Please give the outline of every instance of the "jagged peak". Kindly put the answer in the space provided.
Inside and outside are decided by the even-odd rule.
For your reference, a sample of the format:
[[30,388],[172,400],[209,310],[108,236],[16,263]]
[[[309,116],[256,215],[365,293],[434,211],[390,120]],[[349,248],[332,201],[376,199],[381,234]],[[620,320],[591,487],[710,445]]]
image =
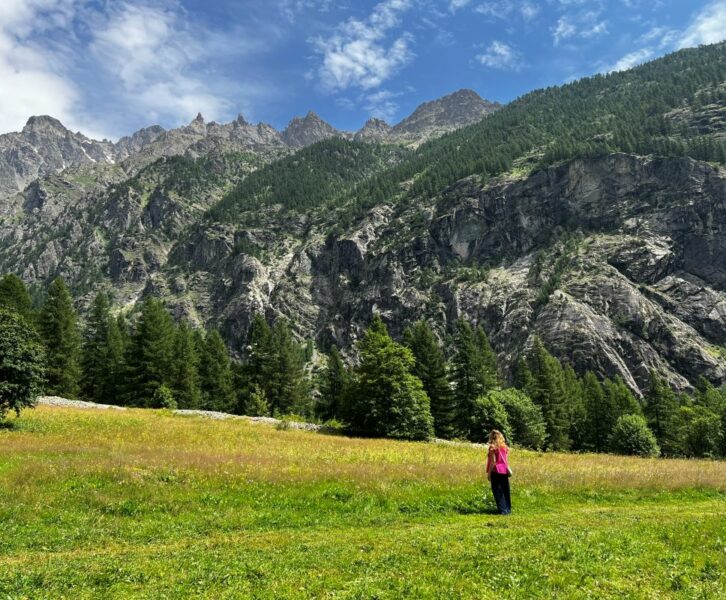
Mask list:
[[198,112],[195,118],[192,122],[193,123],[198,123],[203,124],[206,122],[205,121],[201,112]]
[[69,130],[57,119],[48,115],[36,115],[29,118],[23,128],[23,131],[31,131],[43,128],[50,128],[65,132]]

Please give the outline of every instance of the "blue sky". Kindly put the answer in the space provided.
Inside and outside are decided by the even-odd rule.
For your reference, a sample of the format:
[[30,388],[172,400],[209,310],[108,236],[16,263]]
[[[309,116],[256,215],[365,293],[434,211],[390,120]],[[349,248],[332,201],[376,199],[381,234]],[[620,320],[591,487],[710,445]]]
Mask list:
[[19,130],[31,114],[51,114],[68,126],[94,137],[116,138],[152,123],[171,128],[190,121],[200,111],[207,120],[228,121],[241,112],[249,121],[264,121],[282,129],[293,116],[314,110],[337,128],[355,130],[372,114],[396,123],[422,102],[465,87],[473,89],[486,98],[504,103],[537,87],[560,84],[590,74],[626,68],[680,48],[719,41],[726,36],[726,0],[384,0],[377,2],[341,0],[1,0],[0,9],[0,132]]

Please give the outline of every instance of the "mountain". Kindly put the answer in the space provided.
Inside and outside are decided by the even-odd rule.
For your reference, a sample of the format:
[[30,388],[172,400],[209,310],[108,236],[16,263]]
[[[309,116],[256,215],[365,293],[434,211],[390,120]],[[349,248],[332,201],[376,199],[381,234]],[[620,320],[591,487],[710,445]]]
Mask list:
[[[380,313],[395,336],[414,319],[425,318],[445,337],[460,316],[483,324],[509,378],[516,360],[539,336],[554,353],[581,372],[591,369],[601,376],[619,376],[638,394],[646,388],[650,369],[658,370],[677,390],[689,390],[702,376],[720,385],[726,376],[726,43],[678,52],[629,71],[591,77],[557,88],[536,90],[468,125],[422,143],[391,142],[392,128],[371,120],[354,140],[331,131],[312,114],[282,133],[238,119],[229,124],[206,123],[201,115],[185,128],[139,135],[140,149],[118,164],[88,162],[37,178],[24,190],[0,202],[0,271],[14,271],[32,285],[63,275],[86,306],[95,291],[107,288],[126,311],[147,295],[161,296],[176,313],[222,330],[232,348],[241,349],[253,313],[292,320],[298,334],[314,338],[322,348],[334,343],[346,353],[375,313]],[[398,130],[432,131],[465,116],[450,106],[469,106],[470,94],[460,93],[436,106],[424,105]],[[326,139],[294,148],[321,135]]]
[[475,91],[462,89],[439,99],[423,103],[416,108],[412,114],[393,126],[380,119],[374,118],[369,119],[353,138],[359,141],[370,141],[399,143],[404,142],[417,144],[429,139],[481,121],[485,117],[500,108],[500,104],[482,99]]
[[[156,125],[144,128],[115,142],[91,140],[82,134],[69,131],[57,120],[48,116],[31,117],[22,131],[0,135],[0,200],[20,191],[37,178],[60,172],[66,168],[86,165],[124,163],[124,169],[130,175],[161,157],[187,154],[194,158],[212,153],[249,152],[258,154],[267,160],[332,137],[348,138],[352,135],[338,131],[311,111],[304,117],[295,117],[281,133],[268,124],[249,124],[242,115],[228,124],[206,123],[201,113],[186,126],[168,130]],[[439,100],[423,104],[409,117],[392,129],[379,119],[371,119],[356,136],[357,140],[394,143],[417,142],[477,121],[498,106],[482,99],[471,90],[462,90]]]
[[297,117],[293,119],[282,133],[282,138],[290,147],[299,148],[327,139],[341,135],[336,129],[321,119],[318,115],[311,111],[303,118]]
[[485,100],[472,90],[463,89],[436,100],[424,103],[417,107],[413,113],[392,128],[392,134],[397,138],[411,139],[426,138],[476,123],[502,106]]
[[46,174],[59,171],[68,167],[86,164],[107,163],[113,162],[115,154],[113,144],[107,141],[100,142],[90,139],[79,133],[74,133],[64,127],[58,120],[48,116],[37,116],[29,119],[21,132],[17,132],[0,135],[0,198],[21,190],[32,181]]

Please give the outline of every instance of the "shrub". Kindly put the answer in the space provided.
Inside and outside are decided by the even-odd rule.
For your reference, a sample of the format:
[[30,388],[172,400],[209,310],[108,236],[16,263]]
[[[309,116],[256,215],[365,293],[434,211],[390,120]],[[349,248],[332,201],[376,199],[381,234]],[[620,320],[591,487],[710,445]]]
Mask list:
[[512,430],[507,413],[502,403],[496,396],[497,391],[493,391],[481,396],[475,400],[473,413],[471,417],[470,437],[471,441],[480,442],[486,441],[489,433],[492,429],[496,429],[502,432],[508,443],[511,443],[512,437]]
[[660,452],[655,436],[649,428],[644,418],[639,415],[630,414],[621,416],[616,423],[610,437],[610,447],[612,451],[619,454],[634,455],[645,457],[654,457],[659,456]]
[[541,410],[531,399],[527,394],[514,388],[496,390],[489,393],[500,401],[506,411],[511,428],[513,442],[522,446],[538,450],[542,448],[546,439],[546,434],[544,418]]
[[718,455],[721,438],[721,417],[706,407],[696,405],[691,407],[687,406],[681,407],[678,414],[677,438],[679,446],[679,454],[692,457],[712,457]]
[[152,398],[152,406],[174,410],[177,409],[177,404],[172,392],[166,385],[160,385],[155,391]]

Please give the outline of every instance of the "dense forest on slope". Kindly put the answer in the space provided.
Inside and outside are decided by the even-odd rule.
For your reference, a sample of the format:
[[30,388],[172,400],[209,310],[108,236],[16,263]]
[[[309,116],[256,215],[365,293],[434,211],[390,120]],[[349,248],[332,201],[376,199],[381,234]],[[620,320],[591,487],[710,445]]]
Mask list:
[[[726,42],[712,46],[684,50],[628,71],[597,75],[562,86],[534,91],[512,102],[476,124],[448,134],[424,144],[406,160],[373,178],[367,188],[356,190],[355,199],[360,211],[400,195],[402,183],[414,180],[407,193],[413,196],[435,194],[463,177],[478,175],[484,178],[504,173],[515,167],[533,170],[561,160],[580,157],[596,157],[618,152],[672,156],[690,156],[699,160],[726,163],[726,139],[713,133],[723,132],[726,117]],[[701,117],[710,110],[705,123]]]
[[234,222],[241,212],[260,209],[269,206],[279,204],[285,209],[300,210],[315,209],[325,202],[333,201],[347,191],[355,194],[355,184],[390,164],[398,162],[409,153],[406,149],[373,143],[355,142],[337,138],[332,138],[317,143],[300,151],[293,155],[274,162],[250,174],[208,213],[209,219]]

